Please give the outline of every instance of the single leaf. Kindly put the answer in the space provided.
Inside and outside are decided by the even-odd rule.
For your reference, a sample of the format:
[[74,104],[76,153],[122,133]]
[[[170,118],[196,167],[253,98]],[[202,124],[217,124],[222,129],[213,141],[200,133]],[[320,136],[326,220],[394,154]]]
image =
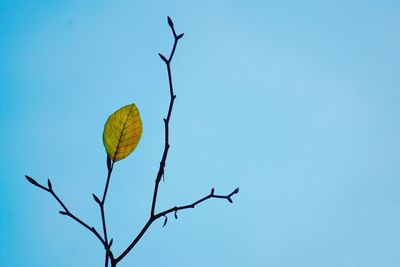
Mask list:
[[107,153],[110,159],[114,162],[118,161],[125,158],[132,152],[133,152],[137,145],[140,140],[142,133],[142,123],[138,109],[135,104],[131,104],[123,107],[111,114],[105,124],[103,135],[103,142]]

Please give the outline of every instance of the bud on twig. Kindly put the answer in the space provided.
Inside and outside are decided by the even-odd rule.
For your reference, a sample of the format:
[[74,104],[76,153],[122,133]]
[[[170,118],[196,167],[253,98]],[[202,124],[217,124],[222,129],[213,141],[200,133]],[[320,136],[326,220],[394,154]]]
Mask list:
[[58,212],[62,215],[67,215],[67,212],[63,211],[60,211]]
[[96,203],[101,204],[101,202],[97,196],[93,193],[92,194],[92,195]]
[[52,190],[52,184],[49,178],[48,181],[48,188],[51,192]]
[[29,176],[25,175],[26,179],[32,184],[36,186],[40,185],[35,181],[37,180],[35,180]]
[[163,216],[165,217],[164,223],[162,227],[165,227],[166,223],[167,225],[168,217],[167,216]]
[[168,23],[171,28],[174,29],[174,25],[171,18],[168,16],[167,17]]
[[158,54],[161,59],[165,62],[167,63],[168,61],[165,57],[165,56],[160,53]]

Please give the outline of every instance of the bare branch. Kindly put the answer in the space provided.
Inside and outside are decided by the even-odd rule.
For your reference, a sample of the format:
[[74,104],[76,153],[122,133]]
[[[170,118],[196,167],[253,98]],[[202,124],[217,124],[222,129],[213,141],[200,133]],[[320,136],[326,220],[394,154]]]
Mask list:
[[176,98],[174,91],[172,79],[171,63],[176,50],[178,42],[184,35],[183,33],[178,35],[175,30],[174,24],[169,16],[167,20],[174,37],[174,41],[172,49],[168,58],[160,53],[159,55],[161,59],[166,65],[168,75],[170,99],[167,115],[163,118],[165,130],[165,141],[164,148],[156,178],[149,219],[137,235],[129,245],[119,256],[115,258],[111,250],[113,239],[108,240],[108,238],[104,208],[114,163],[114,161],[107,156],[107,164],[108,174],[102,198],[100,199],[97,195],[93,194],[94,199],[100,208],[104,238],[99,234],[95,228],[90,226],[74,215],[69,210],[54,191],[51,181],[48,179],[47,187],[39,183],[34,179],[28,176],[25,176],[28,181],[35,186],[51,194],[61,206],[64,209],[58,212],[62,215],[68,216],[93,233],[102,243],[106,252],[105,255],[105,267],[111,263],[111,267],[116,267],[119,262],[131,251],[144,235],[151,225],[154,222],[164,216],[163,228],[168,223],[168,214],[173,213],[176,220],[178,218],[178,211],[186,209],[194,208],[199,204],[209,199],[214,198],[225,199],[232,203],[232,196],[239,192],[239,187],[227,195],[216,195],[213,187],[209,194],[198,200],[190,204],[181,206],[175,206],[162,212],[156,213],[156,206],[160,181],[164,176],[164,172],[170,146],[169,141],[169,123],[171,118],[174,102]]
[[228,195],[215,195],[214,193],[214,189],[212,189],[210,193],[206,196],[190,204],[181,206],[176,206],[174,207],[159,213],[155,215],[156,220],[157,219],[161,217],[165,216],[170,213],[174,212],[175,215],[174,215],[177,220],[177,211],[191,208],[195,208],[195,206],[211,198],[216,198],[225,199],[232,203],[232,201],[231,197],[239,192],[239,188],[236,188],[235,190]]
[[174,55],[178,41],[184,35],[179,35],[180,37],[177,36],[175,32],[174,25],[170,17],[168,17],[168,23],[173,33],[174,37],[174,42],[173,47],[168,60],[161,54],[159,54],[160,57],[166,65],[168,74],[169,85],[170,97],[170,102],[166,118],[163,119],[165,128],[165,143],[164,150],[160,164],[160,166],[156,177],[152,203],[151,210],[151,216],[155,215],[155,210],[157,198],[159,184],[162,177],[163,176],[169,149],[170,148],[169,139],[169,124],[176,95],[174,95],[173,85],[172,80],[172,74],[170,65]]
[[95,200],[98,204],[100,208],[101,214],[102,223],[104,238],[106,254],[105,255],[105,267],[108,267],[109,261],[110,258],[113,262],[114,261],[114,257],[112,252],[110,248],[112,243],[112,241],[111,240],[109,244],[108,237],[106,223],[104,206],[108,190],[112,172],[114,164],[114,160],[113,162],[107,154],[107,167],[108,171],[106,183],[101,202],[98,197],[94,194],[93,195],[93,196]]
[[25,175],[26,179],[31,183],[37,187],[40,188],[45,191],[50,193],[55,199],[62,207],[64,211],[60,211],[60,214],[68,216],[80,224],[94,234],[101,242],[105,247],[106,244],[104,240],[94,227],[92,227],[87,224],[77,217],[72,213],[69,210],[54,191],[51,183],[49,179],[48,182],[48,187],[46,187],[40,184],[35,180],[29,176]]
[[198,204],[210,198],[220,198],[225,199],[232,203],[231,197],[239,192],[239,188],[236,189],[228,195],[215,195],[213,188],[210,194],[189,205],[177,206],[162,212],[155,214],[159,185],[160,181],[163,176],[169,149],[170,148],[169,139],[169,124],[176,95],[174,93],[172,80],[171,63],[179,40],[183,37],[184,33],[177,35],[173,23],[170,17],[168,17],[168,23],[172,31],[174,38],[174,42],[172,50],[168,59],[164,55],[160,54],[159,55],[162,60],[166,65],[167,69],[169,83],[170,101],[166,118],[163,119],[165,128],[165,144],[164,149],[160,163],[160,166],[156,177],[152,203],[150,217],[139,233],[125,250],[111,262],[113,267],[125,257],[135,246],[140,240],[154,221],[155,221],[161,217],[165,217],[163,227],[166,225],[168,219],[166,215],[172,212],[177,220],[177,211],[190,208],[193,208]]

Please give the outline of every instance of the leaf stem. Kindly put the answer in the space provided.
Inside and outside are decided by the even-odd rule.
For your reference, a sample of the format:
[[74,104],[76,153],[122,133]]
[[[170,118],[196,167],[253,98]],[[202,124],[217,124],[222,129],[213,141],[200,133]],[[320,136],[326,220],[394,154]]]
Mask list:
[[106,245],[105,246],[106,253],[105,254],[105,267],[108,267],[109,261],[110,257],[112,262],[114,259],[113,253],[111,252],[110,245],[108,241],[107,229],[106,225],[105,212],[104,207],[107,194],[109,186],[111,176],[114,164],[114,161],[111,161],[111,164],[109,164],[110,160],[108,155],[107,157],[107,163],[108,171],[106,183],[105,188],[103,194],[102,200],[99,202],[96,201],[99,205],[101,213],[102,225],[103,229],[104,239]]

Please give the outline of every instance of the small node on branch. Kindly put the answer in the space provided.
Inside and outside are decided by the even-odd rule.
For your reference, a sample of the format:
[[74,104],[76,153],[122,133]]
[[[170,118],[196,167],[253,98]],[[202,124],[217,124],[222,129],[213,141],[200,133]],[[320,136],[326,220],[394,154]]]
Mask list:
[[214,194],[214,190],[215,191],[213,187],[211,191],[211,196],[215,195]]
[[226,199],[231,203],[233,203],[232,199],[229,197]]
[[68,215],[68,213],[64,211],[60,211],[58,212],[62,215]]
[[112,245],[113,243],[113,238],[112,237],[108,245],[109,249]]
[[179,35],[178,34],[177,39],[181,39],[184,35],[184,33],[183,33]]

